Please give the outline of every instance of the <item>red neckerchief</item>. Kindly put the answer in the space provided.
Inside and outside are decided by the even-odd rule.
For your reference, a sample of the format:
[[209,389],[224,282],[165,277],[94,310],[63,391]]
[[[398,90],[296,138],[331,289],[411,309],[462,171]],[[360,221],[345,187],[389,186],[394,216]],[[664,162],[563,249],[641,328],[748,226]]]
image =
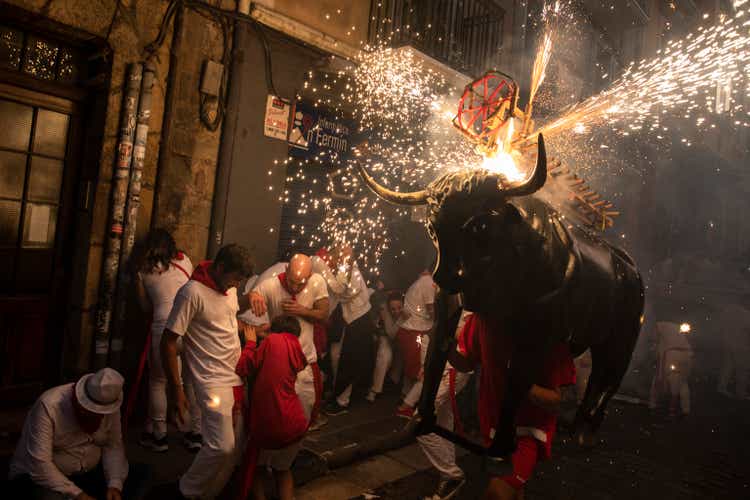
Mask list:
[[218,286],[208,271],[213,261],[208,260],[200,262],[191,275],[190,279],[198,282],[224,295],[227,295],[227,291],[222,291]]
[[330,254],[326,248],[322,248],[317,251],[315,255],[325,262],[332,271],[334,268],[334,264],[332,258]]
[[286,276],[285,272],[278,274],[277,276],[284,290],[291,295],[291,300],[296,300],[296,294],[291,291],[288,287]]

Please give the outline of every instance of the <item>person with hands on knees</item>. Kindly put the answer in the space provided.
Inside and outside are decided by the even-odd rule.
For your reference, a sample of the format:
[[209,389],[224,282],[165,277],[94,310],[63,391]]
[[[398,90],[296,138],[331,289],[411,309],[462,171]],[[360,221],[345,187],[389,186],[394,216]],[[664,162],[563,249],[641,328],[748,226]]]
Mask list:
[[9,467],[10,495],[4,498],[59,500],[67,499],[88,500],[105,498],[109,500],[143,497],[142,470],[129,479],[129,465],[124,452],[120,422],[120,408],[123,398],[123,377],[110,367],[84,376],[76,382],[52,388],[43,393],[30,409],[19,441]]

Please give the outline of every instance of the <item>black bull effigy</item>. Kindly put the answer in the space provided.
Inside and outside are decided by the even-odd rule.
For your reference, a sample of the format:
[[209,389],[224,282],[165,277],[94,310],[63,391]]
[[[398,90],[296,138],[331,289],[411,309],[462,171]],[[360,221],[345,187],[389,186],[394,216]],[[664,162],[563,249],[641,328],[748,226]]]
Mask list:
[[[360,166],[360,174],[370,189],[385,201],[401,205],[428,205],[427,230],[437,250],[437,262],[432,276],[439,287],[437,328],[426,361],[423,395],[419,405],[417,432],[436,432],[473,450],[485,453],[489,466],[506,471],[515,445],[515,412],[542,370],[546,354],[557,342],[568,342],[574,357],[591,348],[592,371],[583,401],[578,409],[574,427],[580,437],[597,429],[602,421],[607,403],[617,390],[627,369],[639,333],[644,301],[642,281],[634,262],[624,251],[610,244],[589,229],[565,222],[551,206],[531,196],[545,185],[547,173],[544,139],[539,135],[536,167],[524,182],[510,183],[503,176],[480,170],[444,174],[422,191],[406,193],[392,191],[380,185]],[[513,350],[498,426],[492,444],[485,450],[435,425],[434,406],[435,396],[450,350],[455,348],[454,335],[461,309],[450,311],[450,304],[459,302],[467,309],[485,316],[512,336]]]

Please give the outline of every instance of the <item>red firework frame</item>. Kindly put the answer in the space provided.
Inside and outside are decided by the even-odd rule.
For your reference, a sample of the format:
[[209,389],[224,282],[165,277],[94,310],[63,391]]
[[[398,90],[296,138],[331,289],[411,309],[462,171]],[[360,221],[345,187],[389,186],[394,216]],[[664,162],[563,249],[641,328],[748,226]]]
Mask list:
[[475,143],[484,144],[489,139],[494,143],[494,133],[513,115],[518,91],[517,85],[511,77],[498,71],[487,71],[483,76],[467,85],[459,102],[457,113],[453,120],[454,126]]

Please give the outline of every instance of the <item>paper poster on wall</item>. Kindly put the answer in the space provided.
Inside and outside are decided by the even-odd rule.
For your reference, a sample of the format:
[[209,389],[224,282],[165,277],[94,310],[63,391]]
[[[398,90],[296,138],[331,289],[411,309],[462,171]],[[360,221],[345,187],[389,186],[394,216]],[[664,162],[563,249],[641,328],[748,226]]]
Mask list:
[[264,135],[270,137],[286,141],[287,137],[291,105],[285,102],[281,99],[272,95],[268,95],[264,123]]

